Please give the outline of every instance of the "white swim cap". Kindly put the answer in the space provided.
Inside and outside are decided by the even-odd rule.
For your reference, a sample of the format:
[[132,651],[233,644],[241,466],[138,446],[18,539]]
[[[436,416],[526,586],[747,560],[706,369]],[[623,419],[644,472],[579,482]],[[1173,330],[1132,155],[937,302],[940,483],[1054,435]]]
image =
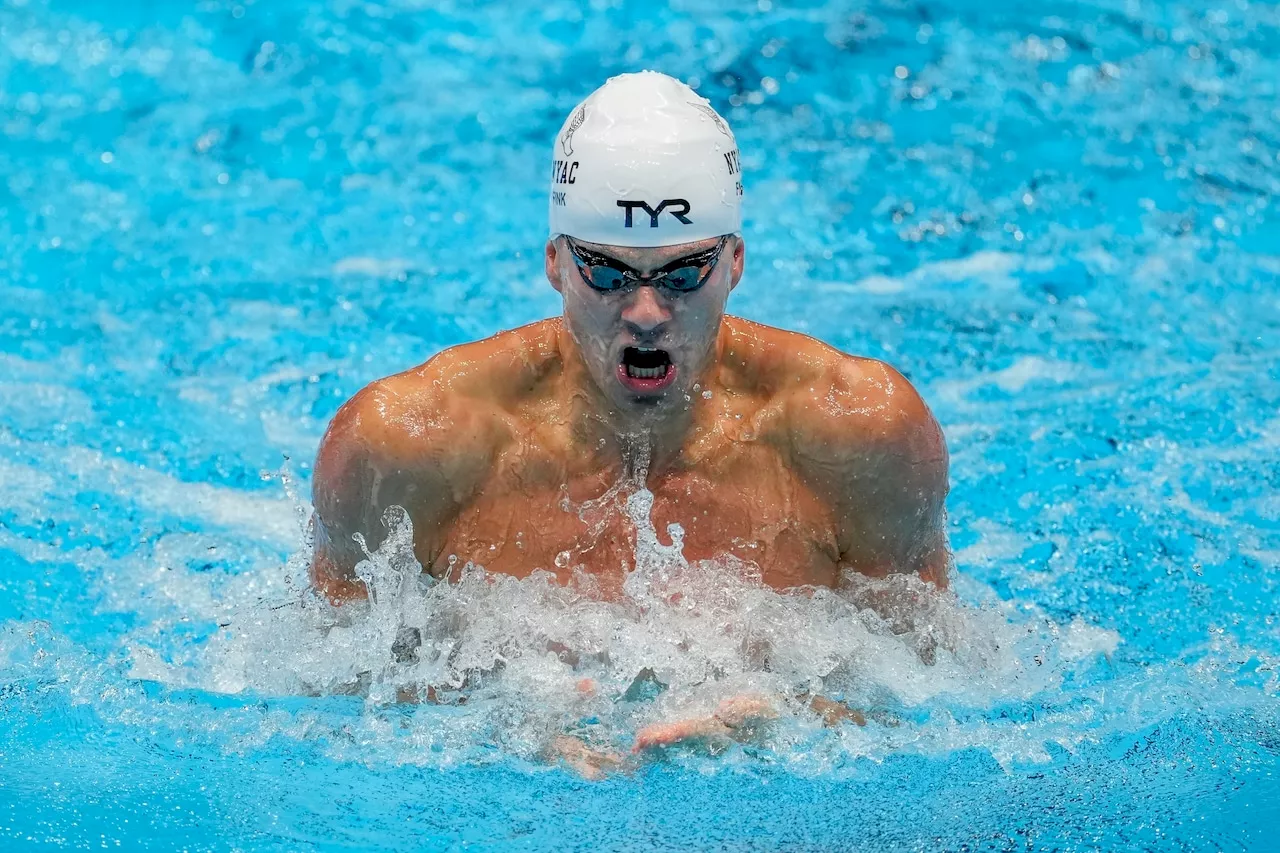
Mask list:
[[556,137],[550,199],[550,235],[564,234],[593,243],[632,247],[669,246],[740,231],[742,190],[738,150],[730,128],[708,103],[685,84],[659,72],[648,71],[612,77],[574,109]]

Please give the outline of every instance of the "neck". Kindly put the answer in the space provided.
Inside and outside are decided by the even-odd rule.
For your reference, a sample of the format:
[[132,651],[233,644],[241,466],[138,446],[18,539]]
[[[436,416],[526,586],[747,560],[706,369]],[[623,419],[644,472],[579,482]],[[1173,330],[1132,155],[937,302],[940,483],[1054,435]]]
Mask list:
[[627,477],[639,477],[671,469],[676,465],[695,425],[696,406],[701,402],[701,390],[717,390],[721,357],[726,345],[727,333],[722,325],[708,361],[701,372],[697,391],[684,392],[674,389],[654,404],[618,405],[604,394],[590,374],[579,348],[565,321],[560,320],[557,341],[563,367],[561,378],[563,391],[568,402],[573,439],[586,457],[601,463],[616,465]]

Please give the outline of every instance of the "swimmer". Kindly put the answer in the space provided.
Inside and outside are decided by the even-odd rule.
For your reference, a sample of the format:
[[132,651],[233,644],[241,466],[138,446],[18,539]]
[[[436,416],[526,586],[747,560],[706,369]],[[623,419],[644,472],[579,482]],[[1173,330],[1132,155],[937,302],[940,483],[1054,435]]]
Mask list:
[[[365,556],[356,533],[374,550],[384,538],[383,511],[401,505],[412,519],[415,556],[436,577],[468,562],[520,578],[542,568],[568,583],[576,570],[590,574],[604,598],[618,598],[635,558],[636,531],[626,512],[589,519],[577,509],[636,477],[653,493],[652,520],[657,531],[679,522],[690,562],[729,554],[758,568],[762,581],[779,590],[838,585],[844,572],[877,577],[909,572],[945,589],[949,556],[945,527],[948,455],[940,428],[912,384],[888,364],[843,353],[815,339],[724,314],[727,298],[744,274],[745,246],[741,231],[741,165],[733,132],[707,101],[677,80],[652,71],[613,77],[573,110],[554,141],[544,272],[564,303],[561,315],[441,352],[419,367],[372,383],[339,409],[323,440],[314,471],[314,586],[335,604],[365,595],[353,568]],[[676,742],[702,724],[649,731],[637,746]],[[739,716],[769,717],[772,709],[732,707]]]

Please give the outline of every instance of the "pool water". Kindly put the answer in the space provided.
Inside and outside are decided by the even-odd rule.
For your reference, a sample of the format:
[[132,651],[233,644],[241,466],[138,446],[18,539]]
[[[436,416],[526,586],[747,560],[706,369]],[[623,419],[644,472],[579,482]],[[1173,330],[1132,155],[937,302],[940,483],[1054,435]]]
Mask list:
[[[1274,850],[1280,822],[1280,257],[1280,8],[1257,2],[982,2],[526,3],[8,0],[0,19],[0,849],[253,850],[921,850]],[[748,270],[730,310],[893,363],[916,383],[945,429],[952,455],[953,595],[931,596],[905,583],[886,592],[919,601],[882,620],[849,595],[777,596],[727,560],[689,566],[664,531],[640,539],[637,593],[623,605],[594,605],[543,581],[425,585],[393,538],[362,568],[377,591],[373,605],[334,614],[306,593],[309,466],[328,418],[359,387],[458,343],[556,313],[559,304],[540,273],[550,141],[568,109],[609,75],[649,67],[687,79],[734,124],[745,168]],[[539,757],[547,735],[567,728],[622,750],[639,724],[704,707],[730,692],[818,686],[870,711],[868,726],[826,730],[795,710],[754,744],[675,750],[601,782],[587,782]],[[622,482],[609,502],[569,512],[629,512],[646,532],[640,484]],[[466,685],[468,704],[397,704],[405,688]],[[425,638],[416,660],[391,651],[406,627]],[[649,582],[684,590],[685,606],[665,606]],[[646,666],[669,688],[630,691]],[[596,700],[574,694],[584,675],[603,685]],[[552,654],[548,639],[594,654]]]

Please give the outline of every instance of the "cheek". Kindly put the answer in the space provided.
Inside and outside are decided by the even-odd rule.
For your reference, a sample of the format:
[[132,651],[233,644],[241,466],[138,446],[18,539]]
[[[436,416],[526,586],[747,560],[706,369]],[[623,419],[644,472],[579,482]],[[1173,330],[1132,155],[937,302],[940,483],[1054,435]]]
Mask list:
[[703,333],[717,325],[723,312],[724,298],[713,291],[705,294],[699,293],[696,299],[686,299],[678,303],[673,313],[675,320],[681,329],[698,337]]
[[571,299],[567,299],[565,305],[566,313],[571,313],[580,328],[604,331],[612,325],[615,313],[607,303],[591,294],[585,296],[579,293],[574,293]]
[[584,295],[573,291],[567,291],[564,300],[564,315],[570,331],[581,350],[589,357],[597,355],[599,351],[607,351],[611,334],[616,322],[616,312],[607,303],[591,294]]

